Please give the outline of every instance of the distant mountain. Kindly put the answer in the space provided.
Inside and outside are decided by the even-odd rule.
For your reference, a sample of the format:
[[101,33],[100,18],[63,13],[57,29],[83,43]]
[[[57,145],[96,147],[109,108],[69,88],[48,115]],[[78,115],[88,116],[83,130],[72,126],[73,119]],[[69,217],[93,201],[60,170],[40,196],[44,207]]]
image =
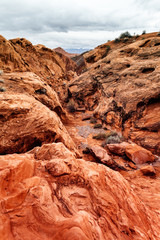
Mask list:
[[80,48],[78,49],[65,49],[65,51],[67,51],[69,53],[73,53],[80,54],[90,50],[92,49],[86,49]]

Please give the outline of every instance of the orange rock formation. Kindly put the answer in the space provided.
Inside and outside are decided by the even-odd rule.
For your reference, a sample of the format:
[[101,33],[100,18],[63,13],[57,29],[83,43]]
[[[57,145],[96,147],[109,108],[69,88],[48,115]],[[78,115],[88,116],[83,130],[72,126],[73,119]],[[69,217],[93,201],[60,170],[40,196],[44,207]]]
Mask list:
[[[0,159],[0,239],[5,240],[127,240],[160,240],[160,160],[159,156],[160,150],[159,112],[160,106],[159,102],[160,86],[159,76],[160,74],[159,55],[160,38],[154,33],[143,37],[133,38],[117,43],[113,41],[103,45],[81,56],[84,62],[78,66],[68,57],[49,49],[42,45],[33,46],[30,42],[24,39],[16,39],[8,41],[1,36],[0,41]],[[80,73],[80,68],[88,67],[87,71],[76,78],[76,72]],[[74,113],[68,113],[67,109]]]
[[[146,36],[145,39],[140,38],[130,40],[127,44],[121,43],[118,46],[116,42],[111,42],[109,51],[107,50],[106,45],[104,45],[84,55],[85,57],[89,55],[93,57],[96,53],[97,58],[93,61],[95,62],[82,75],[74,79],[69,85],[69,97],[74,99],[78,105],[90,110],[94,111],[94,115],[106,123],[106,127],[110,127],[121,130],[124,136],[152,151],[159,154],[160,152],[160,134],[159,130],[160,122],[160,106],[159,102],[160,96],[160,83],[159,79],[160,73],[160,63],[159,59],[160,55],[160,37],[152,34]],[[106,56],[103,57],[100,50],[106,48]],[[96,60],[100,58],[97,62]]]

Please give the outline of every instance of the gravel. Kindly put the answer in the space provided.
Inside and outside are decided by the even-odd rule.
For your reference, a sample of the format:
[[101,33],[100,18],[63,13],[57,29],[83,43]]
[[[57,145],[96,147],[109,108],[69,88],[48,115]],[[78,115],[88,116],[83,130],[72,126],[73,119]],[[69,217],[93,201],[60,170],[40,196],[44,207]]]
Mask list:
[[105,130],[103,129],[95,129],[92,127],[88,125],[84,125],[86,126],[79,126],[75,127],[78,129],[78,134],[82,137],[86,138],[91,134],[105,133]]

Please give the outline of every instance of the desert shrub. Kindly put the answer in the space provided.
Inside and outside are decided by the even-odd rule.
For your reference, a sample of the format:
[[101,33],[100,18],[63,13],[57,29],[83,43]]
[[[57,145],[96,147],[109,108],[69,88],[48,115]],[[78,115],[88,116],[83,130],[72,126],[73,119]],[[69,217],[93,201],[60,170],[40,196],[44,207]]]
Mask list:
[[5,88],[1,87],[0,88],[0,92],[5,92],[7,90]]
[[129,39],[130,38],[127,37],[123,38],[123,43],[127,42]]
[[92,127],[95,128],[102,128],[102,124],[96,124]]
[[106,139],[107,136],[106,133],[98,133],[98,134],[93,136],[93,139],[102,140]]
[[120,137],[117,135],[112,136],[114,135],[112,135],[110,136],[106,139],[106,143],[108,144],[115,143],[120,143],[121,141]]
[[71,113],[75,112],[76,111],[75,104],[75,103],[72,99],[68,102],[67,107],[68,111]]
[[127,31],[123,33],[122,32],[119,38],[122,39],[127,38],[131,38],[132,37],[130,33]]
[[103,144],[102,142],[102,147],[106,147],[107,144],[120,143],[121,143],[121,140],[119,136],[117,135],[112,136],[114,135],[112,135],[110,136],[104,140]]
[[117,136],[118,135],[117,132],[113,131],[111,131],[107,133],[107,137],[112,136]]
[[101,139],[105,139],[109,137],[111,135],[115,133],[113,132],[108,132],[106,133],[98,133],[98,134],[93,136],[93,139],[99,139],[97,140]]
[[97,119],[92,117],[90,120],[90,123],[94,124],[97,123]]
[[136,36],[135,34],[135,38],[138,38],[139,37],[138,33]]
[[112,132],[108,132],[106,135],[106,137],[102,144],[102,147],[104,147],[108,144],[115,143],[119,143],[123,141],[123,137],[121,137],[114,131],[110,131]]
[[115,38],[114,42],[117,43],[119,43],[121,40],[119,38]]
[[145,29],[142,33],[142,35],[145,35],[146,34],[146,30]]
[[108,52],[111,48],[109,45],[106,45],[107,50]]
[[111,132],[102,133],[98,133],[98,134],[93,136],[93,140],[94,139],[100,140],[107,139],[111,136],[118,136],[116,132],[114,131],[109,131]]

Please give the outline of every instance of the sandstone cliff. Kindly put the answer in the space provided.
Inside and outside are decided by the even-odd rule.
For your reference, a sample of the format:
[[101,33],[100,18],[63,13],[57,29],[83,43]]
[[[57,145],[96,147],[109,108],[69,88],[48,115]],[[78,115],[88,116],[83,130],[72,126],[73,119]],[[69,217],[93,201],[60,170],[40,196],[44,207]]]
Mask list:
[[62,54],[57,53],[54,51],[42,45],[33,46],[31,42],[23,38],[14,39],[7,41],[4,37],[0,36],[0,57],[1,55],[0,62],[0,68],[6,72],[23,72],[28,71],[33,72],[39,76],[44,78],[44,80],[53,86],[56,84],[60,83],[65,80],[69,80],[75,71],[76,69],[76,64],[69,58]]
[[85,69],[84,73],[77,77],[77,66],[73,61],[62,54],[49,49],[42,45],[33,46],[30,42],[24,39],[16,39],[8,41],[0,36],[0,109],[0,239],[5,240],[117,240],[160,240],[160,157],[160,139],[159,122],[160,105],[159,101],[160,91],[160,65],[159,61],[160,53],[160,38],[154,33],[148,35],[131,38],[124,41],[107,43],[91,51],[80,56],[79,68],[78,73]]
[[[69,97],[72,97],[76,101],[78,105],[87,109],[94,111],[95,116],[101,119],[106,125],[106,127],[111,127],[116,129],[120,129],[125,137],[132,140],[156,153],[160,153],[160,135],[159,131],[160,107],[159,101],[160,97],[160,37],[153,34],[156,36],[148,35],[143,40],[140,36],[136,41],[134,38],[132,43],[130,43],[117,46],[117,43],[112,42],[109,52],[106,48],[107,53],[105,58],[104,57],[90,66],[87,71],[80,76],[76,78],[68,85],[69,89]],[[87,54],[93,57],[96,53],[98,60],[101,56],[99,48]]]

